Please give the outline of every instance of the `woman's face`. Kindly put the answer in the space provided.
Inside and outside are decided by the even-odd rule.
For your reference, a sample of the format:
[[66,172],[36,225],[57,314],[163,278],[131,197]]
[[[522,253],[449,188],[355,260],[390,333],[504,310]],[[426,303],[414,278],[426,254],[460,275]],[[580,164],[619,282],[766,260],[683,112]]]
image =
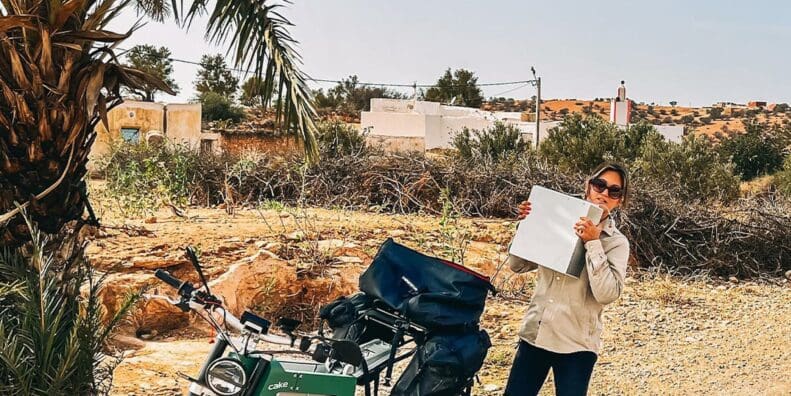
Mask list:
[[597,192],[597,189],[593,188],[590,183],[586,186],[587,196],[587,200],[605,208],[607,211],[606,216],[614,209],[620,206],[621,202],[621,199],[616,199],[609,196],[609,189],[613,187],[623,188],[623,182],[619,173],[612,170],[607,170],[596,178],[604,180],[608,188],[603,190],[602,192]]

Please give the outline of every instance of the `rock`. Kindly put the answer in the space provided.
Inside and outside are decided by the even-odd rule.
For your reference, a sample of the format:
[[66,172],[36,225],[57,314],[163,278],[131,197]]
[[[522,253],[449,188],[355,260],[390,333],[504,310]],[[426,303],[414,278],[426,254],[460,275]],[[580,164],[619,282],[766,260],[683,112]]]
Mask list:
[[333,252],[333,256],[351,256],[356,257],[364,261],[371,259],[370,255],[361,249],[356,247],[344,247],[337,249]]
[[732,283],[739,283],[739,280],[734,276],[732,276],[727,279]]
[[248,238],[244,240],[245,245],[246,244],[250,244],[254,242],[256,240],[253,238]]
[[387,234],[391,237],[401,237],[407,234],[407,232],[403,230],[397,229],[395,230],[390,230]]
[[260,249],[256,254],[256,256],[260,256],[266,258],[266,257],[276,259],[280,259],[280,257],[276,254],[268,250],[264,249]]
[[485,384],[483,388],[484,391],[487,392],[495,392],[499,390],[500,388],[500,386],[496,384]]
[[263,248],[266,250],[273,252],[277,252],[281,250],[283,246],[283,244],[279,242],[268,242]]
[[123,350],[136,350],[141,349],[145,347],[145,342],[141,340],[134,337],[120,334],[116,334],[111,337],[110,341],[110,345]]
[[478,242],[490,243],[494,241],[494,238],[489,234],[478,234],[473,237],[473,241]]
[[716,287],[716,290],[723,291],[727,289],[728,288],[724,285],[720,285]]
[[357,291],[358,278],[352,274],[344,272],[333,278],[308,278],[298,279],[294,266],[283,260],[270,257],[265,254],[260,254],[242,260],[230,266],[226,272],[210,283],[212,293],[222,298],[227,309],[236,315],[240,315],[245,309],[256,307],[260,315],[266,318],[289,307],[308,302],[319,305],[333,300],[342,295],[348,295]]
[[365,261],[364,260],[358,257],[352,256],[339,256],[334,259],[341,263],[346,264],[361,264]]
[[300,231],[295,231],[285,235],[284,236],[285,239],[291,241],[299,241],[304,240],[305,236],[304,232]]
[[268,245],[266,241],[255,241],[254,246],[259,249],[263,248]]
[[[123,325],[118,334],[125,335],[134,334],[144,328],[142,332],[165,331],[179,328],[185,326],[189,323],[189,314],[183,312],[176,307],[162,300],[151,300],[141,299],[131,311],[129,320]],[[137,292],[147,285],[153,285],[155,288],[148,290],[149,294],[166,294],[173,297],[176,291],[155,279],[152,273],[140,274],[126,274],[119,273],[108,276],[99,295],[99,300],[104,309],[105,313],[102,319],[105,323],[117,311],[130,293]]]
[[140,339],[148,341],[154,338],[154,334],[152,333],[146,333],[140,335]]
[[787,270],[789,271],[786,271],[784,275],[785,275],[786,279],[791,280],[791,270]]
[[320,252],[325,253],[329,252],[332,250],[340,248],[353,248],[358,246],[353,243],[348,242],[338,239],[330,239],[328,240],[321,240],[317,242],[317,247]]
[[157,223],[157,218],[155,217],[149,217],[144,220],[144,223],[149,224],[153,224]]
[[154,270],[173,266],[185,264],[190,264],[186,259],[178,258],[147,257],[134,257],[130,262],[131,265],[129,267],[133,268]]
[[240,242],[233,242],[229,245],[223,245],[219,246],[216,250],[216,253],[221,254],[227,253],[229,252],[233,252],[243,248],[244,245],[239,241]]

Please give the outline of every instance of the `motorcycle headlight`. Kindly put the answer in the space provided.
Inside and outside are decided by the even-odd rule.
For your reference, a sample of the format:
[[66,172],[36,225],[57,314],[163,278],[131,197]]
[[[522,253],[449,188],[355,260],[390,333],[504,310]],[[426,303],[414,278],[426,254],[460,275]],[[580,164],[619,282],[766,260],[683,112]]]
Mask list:
[[240,394],[245,388],[247,384],[247,375],[241,363],[237,360],[229,358],[222,358],[216,360],[210,364],[207,370],[206,379],[207,384],[210,389],[217,394],[223,396],[234,396]]

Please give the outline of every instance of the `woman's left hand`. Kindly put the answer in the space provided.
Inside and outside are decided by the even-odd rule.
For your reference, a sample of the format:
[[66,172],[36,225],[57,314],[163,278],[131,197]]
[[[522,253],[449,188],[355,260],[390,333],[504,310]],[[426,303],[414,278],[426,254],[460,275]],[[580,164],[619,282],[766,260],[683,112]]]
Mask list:
[[590,219],[586,217],[581,217],[579,221],[575,224],[574,228],[577,235],[585,242],[599,239],[602,229],[598,226],[594,225]]

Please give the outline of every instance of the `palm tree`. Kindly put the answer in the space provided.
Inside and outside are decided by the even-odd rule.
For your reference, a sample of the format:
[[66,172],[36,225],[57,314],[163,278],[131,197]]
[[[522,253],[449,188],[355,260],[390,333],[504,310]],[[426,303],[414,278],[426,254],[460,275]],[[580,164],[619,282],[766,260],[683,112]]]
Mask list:
[[144,17],[160,21],[172,17],[184,28],[189,28],[195,16],[209,13],[206,38],[216,43],[226,43],[236,65],[253,71],[263,82],[263,94],[276,109],[277,122],[302,138],[309,159],[317,156],[313,107],[305,76],[299,69],[301,59],[294,49],[295,41],[286,30],[290,23],[280,12],[281,5],[266,0],[195,0],[187,3],[169,0],[0,0],[0,246],[14,246],[29,240],[30,232],[19,214],[23,208],[43,232],[56,233],[65,223],[83,216],[87,199],[85,179],[88,154],[96,136],[94,129],[99,122],[107,123],[107,111],[122,102],[121,87],[136,89],[152,86],[166,92],[173,93],[163,82],[138,70],[123,66],[117,58],[117,46],[141,25],[136,25],[124,34],[106,31],[107,24],[125,10],[135,10]]

